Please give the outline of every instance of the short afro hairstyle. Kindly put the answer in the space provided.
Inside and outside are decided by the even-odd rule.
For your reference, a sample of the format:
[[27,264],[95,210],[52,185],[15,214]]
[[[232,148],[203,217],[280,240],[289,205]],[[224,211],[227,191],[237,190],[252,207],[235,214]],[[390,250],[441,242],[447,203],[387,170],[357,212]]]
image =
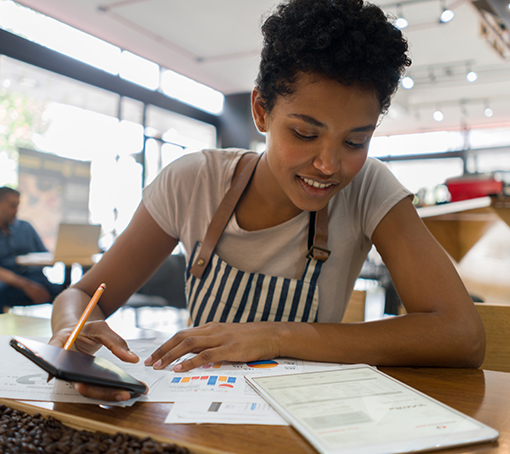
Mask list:
[[386,113],[406,67],[410,66],[411,60],[407,55],[408,45],[400,30],[395,27],[380,8],[362,0],[289,0],[279,5],[274,13],[268,17],[262,25],[263,43],[259,73],[256,80],[256,85],[261,97],[258,100],[268,113],[273,109],[278,96],[286,96],[293,93],[293,85],[300,73],[313,73],[327,77],[346,85],[355,84],[363,88],[375,89],[378,94],[382,113]]

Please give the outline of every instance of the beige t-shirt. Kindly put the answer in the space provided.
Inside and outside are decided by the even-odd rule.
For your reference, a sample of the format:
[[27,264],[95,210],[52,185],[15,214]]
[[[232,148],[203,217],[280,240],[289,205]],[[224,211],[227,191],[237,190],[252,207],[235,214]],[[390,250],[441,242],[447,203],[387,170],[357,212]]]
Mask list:
[[[332,198],[329,204],[329,231],[328,248],[333,252],[324,264],[318,282],[319,290],[318,322],[341,322],[355,282],[372,244],[370,239],[377,225],[393,206],[411,193],[400,184],[384,163],[369,157],[363,168],[348,186]],[[151,216],[166,233],[180,241],[188,261],[196,242],[203,240],[210,221],[228,189],[238,160],[246,150],[229,149],[225,150],[207,150],[187,155],[168,165],[144,191],[143,202]],[[306,260],[308,236],[309,212],[303,212],[284,223],[270,228],[257,231],[246,231],[240,228],[234,215],[229,222],[215,250],[222,260],[234,267],[244,271],[294,279],[301,278]]]

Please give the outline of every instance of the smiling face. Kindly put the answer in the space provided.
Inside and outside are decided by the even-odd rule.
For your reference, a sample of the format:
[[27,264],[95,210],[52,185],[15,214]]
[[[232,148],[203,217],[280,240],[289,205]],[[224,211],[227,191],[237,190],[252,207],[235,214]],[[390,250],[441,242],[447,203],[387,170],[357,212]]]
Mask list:
[[279,97],[268,115],[257,101],[258,93],[255,89],[252,96],[253,114],[258,129],[266,134],[267,151],[260,163],[260,179],[265,185],[258,190],[263,191],[267,199],[279,204],[280,208],[296,214],[302,211],[317,211],[324,207],[332,197],[348,185],[362,168],[367,158],[368,146],[380,116],[380,104],[375,90],[362,89],[356,86],[345,86],[334,80],[314,75],[302,74],[294,85],[294,93],[285,97]]

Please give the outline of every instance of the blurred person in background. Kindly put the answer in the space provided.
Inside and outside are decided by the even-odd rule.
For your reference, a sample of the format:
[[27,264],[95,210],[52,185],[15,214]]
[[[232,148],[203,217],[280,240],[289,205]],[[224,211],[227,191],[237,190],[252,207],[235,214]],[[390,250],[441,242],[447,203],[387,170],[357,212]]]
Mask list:
[[0,313],[3,313],[6,307],[51,303],[56,296],[63,290],[62,286],[49,282],[39,266],[21,266],[16,263],[16,256],[36,252],[48,252],[38,234],[30,223],[16,218],[20,200],[20,192],[9,187],[0,187]]

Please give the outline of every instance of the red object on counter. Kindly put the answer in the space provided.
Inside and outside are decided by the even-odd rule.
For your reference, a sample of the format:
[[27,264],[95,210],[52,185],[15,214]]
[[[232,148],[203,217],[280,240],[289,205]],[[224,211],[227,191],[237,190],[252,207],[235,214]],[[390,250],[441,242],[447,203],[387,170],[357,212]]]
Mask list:
[[503,181],[498,181],[491,177],[484,177],[482,178],[474,176],[472,177],[466,177],[454,178],[446,180],[446,185],[450,193],[452,202],[488,196],[489,195],[501,194],[503,190]]

